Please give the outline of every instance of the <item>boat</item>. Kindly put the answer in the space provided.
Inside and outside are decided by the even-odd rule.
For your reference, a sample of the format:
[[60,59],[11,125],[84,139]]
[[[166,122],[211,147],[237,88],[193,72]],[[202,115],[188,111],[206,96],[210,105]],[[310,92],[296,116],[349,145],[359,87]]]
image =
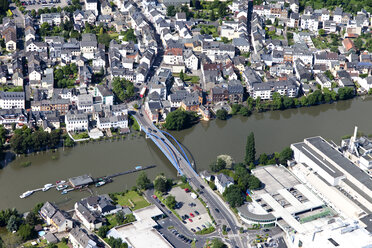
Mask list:
[[69,186],[67,185],[59,185],[55,188],[60,191],[61,190],[63,190],[67,188]]
[[22,198],[22,199],[27,197],[31,195],[31,194],[35,192],[33,191],[27,191],[21,195],[20,194],[20,198]]
[[41,190],[44,192],[48,190],[53,187],[53,184],[47,184],[43,186],[45,187]]
[[97,185],[94,186],[98,187],[102,186],[107,182],[103,181],[101,181],[95,184]]
[[61,180],[56,182],[57,185],[63,184],[67,181]]
[[136,166],[135,169],[138,170],[142,169],[142,166]]
[[63,195],[68,193],[68,191],[66,189],[62,191],[61,194]]

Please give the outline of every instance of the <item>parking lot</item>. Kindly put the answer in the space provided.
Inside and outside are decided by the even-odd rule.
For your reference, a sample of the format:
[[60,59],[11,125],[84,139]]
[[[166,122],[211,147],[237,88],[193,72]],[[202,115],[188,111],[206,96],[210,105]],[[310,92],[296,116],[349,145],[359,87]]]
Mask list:
[[183,189],[179,187],[175,187],[168,193],[175,196],[177,203],[178,201],[178,206],[175,210],[184,220],[184,224],[189,230],[194,231],[199,231],[212,225],[212,221],[205,208],[199,200],[200,199],[193,199],[190,192],[188,193]]
[[23,0],[21,2],[23,6],[27,10],[33,10],[31,9],[39,10],[37,9],[48,7],[48,8],[53,7],[57,8],[59,6],[62,8],[68,5],[68,1],[70,0]]

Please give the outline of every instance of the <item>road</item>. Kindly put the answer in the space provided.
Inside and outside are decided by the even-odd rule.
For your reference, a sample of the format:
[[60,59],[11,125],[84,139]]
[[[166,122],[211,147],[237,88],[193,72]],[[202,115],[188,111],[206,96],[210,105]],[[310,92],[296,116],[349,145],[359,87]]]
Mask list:
[[179,166],[179,172],[187,177],[190,184],[195,190],[200,192],[200,197],[205,201],[216,221],[217,230],[221,231],[222,225],[226,225],[228,229],[228,234],[231,246],[234,247],[247,247],[247,242],[244,237],[242,238],[239,231],[240,227],[240,223],[224,201],[214,192],[210,188],[200,176],[191,167],[183,156],[167,138],[162,132],[159,131],[147,117],[145,113],[140,108],[139,112],[134,112],[133,115],[137,120],[141,127],[147,131],[148,135],[152,135],[154,140],[163,151],[168,158],[175,158],[179,161],[175,162],[173,159],[173,163]]

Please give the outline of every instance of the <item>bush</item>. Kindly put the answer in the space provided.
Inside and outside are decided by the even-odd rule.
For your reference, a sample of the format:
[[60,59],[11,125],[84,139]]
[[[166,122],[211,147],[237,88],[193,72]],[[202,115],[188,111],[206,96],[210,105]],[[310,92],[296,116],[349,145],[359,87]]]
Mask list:
[[224,109],[219,109],[218,111],[217,109],[216,115],[217,119],[223,120],[227,120],[228,116],[228,112]]
[[197,115],[193,112],[188,111],[184,111],[180,109],[178,109],[168,114],[166,118],[166,123],[162,126],[169,130],[177,130],[177,131],[190,127],[197,119]]

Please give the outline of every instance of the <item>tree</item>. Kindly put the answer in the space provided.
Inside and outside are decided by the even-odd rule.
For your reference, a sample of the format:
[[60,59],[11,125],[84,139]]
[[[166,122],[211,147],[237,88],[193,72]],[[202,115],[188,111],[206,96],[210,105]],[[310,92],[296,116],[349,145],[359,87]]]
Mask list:
[[252,190],[252,189],[256,189],[260,188],[261,184],[260,180],[256,177],[253,175],[249,175],[248,182],[248,188]]
[[190,127],[192,123],[194,123],[197,119],[197,117],[194,112],[186,111],[181,110],[183,109],[178,109],[168,114],[166,118],[166,123],[162,126],[169,130],[177,130],[177,131]]
[[134,41],[132,42],[137,43],[137,38],[135,34],[134,33],[134,29],[131,28],[129,29],[128,30],[124,32],[124,35],[123,40],[128,42],[130,41]]
[[359,36],[354,42],[355,47],[359,50],[361,50],[363,46],[363,41]]
[[167,7],[167,16],[171,17],[175,16],[176,12],[175,6],[171,5]]
[[212,21],[216,21],[216,18],[214,10],[211,10],[210,16],[210,20]]
[[173,195],[169,195],[165,200],[165,204],[171,209],[175,209],[177,203],[174,196]]
[[102,238],[106,238],[107,233],[110,229],[109,227],[105,225],[106,226],[101,226],[98,230],[98,235]]
[[109,47],[109,46],[111,39],[110,35],[107,33],[102,33],[104,34],[99,34],[97,38],[98,43],[103,44],[107,47]]
[[35,214],[34,212],[30,212],[27,216],[25,220],[26,224],[29,224],[31,226],[35,226],[38,222],[38,218]]
[[75,144],[75,142],[71,139],[69,135],[66,135],[65,140],[64,146],[67,147],[73,147]]
[[228,114],[228,112],[224,109],[220,109],[216,111],[216,115],[217,119],[223,120],[227,120]]
[[231,107],[231,114],[234,115],[238,113],[242,107],[242,105],[238,104],[232,104]]
[[241,109],[240,107],[239,113],[240,115],[245,116],[250,116],[251,115],[251,111],[246,107],[242,107]]
[[320,29],[319,28],[318,33],[320,36],[324,36],[325,34],[325,30],[324,29]]
[[255,158],[256,154],[255,145],[254,133],[252,132],[248,135],[247,140],[246,149],[245,162],[247,165],[255,162]]
[[287,161],[291,159],[292,159],[293,155],[293,150],[289,147],[284,148],[280,153],[279,156],[279,163],[284,164],[286,164]]
[[346,100],[351,98],[354,97],[355,93],[355,92],[354,88],[348,87],[343,87],[339,89],[338,90],[338,95],[340,100]]
[[36,232],[32,226],[28,224],[22,224],[19,228],[19,229],[17,233],[22,239],[24,241],[26,241],[35,238],[36,234]]
[[9,232],[17,231],[18,227],[18,222],[17,217],[16,215],[12,215],[9,219],[7,223],[7,226],[6,227]]
[[124,213],[122,211],[118,211],[115,215],[115,219],[118,224],[119,225],[123,224],[123,223],[125,219]]
[[238,185],[231,185],[227,188],[226,188],[223,194],[223,195],[228,203],[230,204],[230,206],[234,208],[237,207],[241,206],[244,202],[244,198],[240,188],[239,189]]
[[214,248],[227,248],[227,245],[223,243],[220,239],[216,238],[214,238],[211,243],[211,246],[209,247]]
[[264,153],[260,155],[259,159],[259,163],[263,165],[266,165],[268,161],[268,157],[266,153]]
[[132,82],[128,80],[119,78],[120,77],[115,77],[112,82],[113,90],[117,98],[118,99],[122,102],[123,102],[134,96],[135,92],[134,91],[134,86]]
[[181,70],[179,76],[182,81],[184,81],[185,77],[184,79],[184,74],[183,70]]
[[214,162],[210,164],[210,167],[213,172],[218,172],[226,168],[226,164],[225,160],[224,160],[220,158],[218,158],[217,161]]
[[110,237],[107,241],[107,242],[111,248],[128,248],[128,245],[125,241],[124,244],[121,238],[114,239],[116,238]]
[[219,19],[220,18],[224,18],[226,15],[226,8],[225,4],[219,3],[218,12]]
[[148,178],[146,173],[143,170],[138,176],[136,182],[137,186],[140,190],[144,190],[148,189],[151,183],[151,182]]
[[155,178],[154,182],[154,186],[155,190],[159,191],[160,192],[164,193],[168,191],[171,185],[169,185],[169,181],[167,179],[164,175],[159,175]]

